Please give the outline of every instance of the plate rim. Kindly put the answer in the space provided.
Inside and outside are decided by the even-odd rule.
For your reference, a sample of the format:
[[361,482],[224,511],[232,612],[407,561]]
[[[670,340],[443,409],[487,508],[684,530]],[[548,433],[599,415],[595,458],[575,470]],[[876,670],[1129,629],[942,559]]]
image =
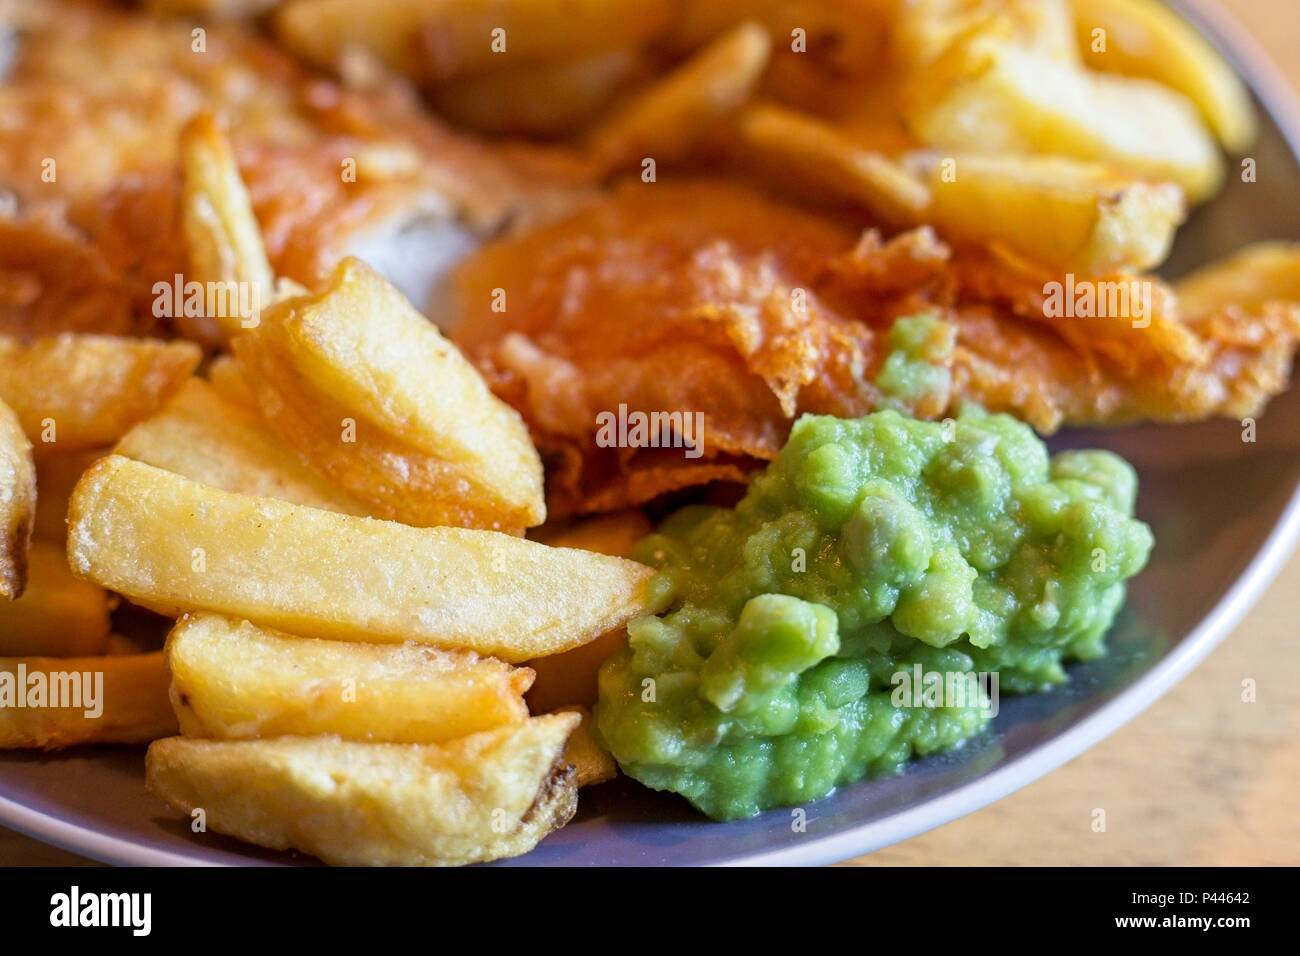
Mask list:
[[[711,862],[713,866],[814,866],[843,861],[910,838],[977,811],[1039,779],[1088,750],[1149,707],[1185,677],[1225,639],[1265,592],[1300,541],[1300,485],[1298,481],[1279,519],[1244,570],[1206,616],[1157,666],[1078,724],[1030,752],[942,796],[882,819],[852,827],[793,848],[741,853]],[[1300,165],[1300,100],[1255,39],[1215,0],[1167,0],[1167,4],[1193,23],[1231,63],[1275,124]],[[277,862],[248,858],[234,862],[142,845],[133,840],[71,822],[0,795],[0,823],[31,838],[102,863],[133,866],[275,866]]]

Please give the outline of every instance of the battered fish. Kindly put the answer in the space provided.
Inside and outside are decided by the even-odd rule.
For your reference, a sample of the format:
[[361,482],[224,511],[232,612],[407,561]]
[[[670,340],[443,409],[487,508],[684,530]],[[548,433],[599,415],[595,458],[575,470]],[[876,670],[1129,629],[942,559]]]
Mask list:
[[53,229],[68,261],[92,264],[78,281],[89,297],[113,301],[100,331],[152,331],[150,287],[186,270],[177,214],[179,134],[185,123],[201,110],[215,111],[229,131],[276,272],[310,287],[348,253],[361,256],[385,273],[415,301],[422,302],[449,262],[465,254],[480,233],[495,231],[523,205],[531,187],[483,146],[451,132],[421,108],[414,94],[392,78],[377,75],[357,90],[314,74],[244,26],[157,20],[85,4],[43,2],[6,6],[16,52],[0,92],[0,191],[13,197],[0,229],[0,316],[7,331],[62,330],[80,326],[88,309],[59,306],[68,295],[49,279],[68,265],[37,260],[36,251],[51,247]]
[[[604,510],[642,503],[665,491],[718,479],[735,480],[777,453],[795,416],[806,413],[858,416],[887,404],[927,418],[945,415],[964,399],[1018,415],[1046,434],[1063,425],[1251,415],[1285,387],[1300,330],[1300,306],[1283,302],[1186,319],[1168,285],[1150,276],[1089,277],[1083,281],[1118,284],[1135,295],[1122,311],[1103,317],[1052,314],[1046,303],[1054,277],[977,249],[952,250],[924,228],[886,240],[729,183],[700,181],[684,183],[631,183],[560,223],[486,246],[460,266],[456,279],[457,319],[451,333],[500,394],[523,413],[548,461],[551,514]],[[918,358],[938,370],[922,392],[900,394],[882,386],[880,372],[898,346],[889,336],[898,318],[930,312],[955,331],[955,342],[926,344]],[[604,448],[598,441],[598,415],[704,414],[704,451],[694,460],[664,441]]]

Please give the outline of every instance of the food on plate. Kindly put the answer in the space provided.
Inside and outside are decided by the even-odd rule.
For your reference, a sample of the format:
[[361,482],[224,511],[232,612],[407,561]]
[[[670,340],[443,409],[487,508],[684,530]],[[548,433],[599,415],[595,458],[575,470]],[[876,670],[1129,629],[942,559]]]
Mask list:
[[256,400],[234,357],[224,353],[215,357],[209,364],[207,370],[207,380],[216,394],[227,403],[255,412],[257,407]]
[[[660,570],[659,584],[670,591],[668,614],[638,618],[628,625],[630,644],[601,669],[597,732],[626,772],[652,788],[673,790],[716,819],[745,818],[771,806],[801,804],[866,776],[898,771],[912,756],[951,750],[986,727],[998,690],[1033,692],[1065,680],[1064,661],[1096,658],[1125,595],[1125,581],[1143,568],[1152,545],[1151,531],[1133,516],[1137,476],[1125,461],[1106,451],[1070,451],[1052,457],[1025,424],[968,406],[951,425],[918,421],[888,410],[855,420],[805,416],[798,421],[782,454],[756,477],[735,509],[696,506],[676,513],[637,552]],[[970,695],[920,707],[897,694],[915,673],[972,681]]]
[[1232,309],[1255,311],[1300,304],[1300,243],[1278,241],[1257,243],[1245,247],[1227,258],[1204,266],[1178,279],[1173,285],[1183,311],[1188,315],[1201,316]]
[[570,735],[566,748],[565,761],[573,766],[575,771],[574,784],[579,788],[606,782],[615,778],[618,772],[616,763],[610,754],[597,743],[590,729],[591,715],[586,707],[565,707],[556,709],[555,713],[574,713],[580,716],[582,721]]
[[210,383],[191,377],[160,411],[133,427],[114,447],[113,453],[170,471],[209,486],[248,495],[272,498],[346,514],[369,515],[368,506],[346,494],[297,459],[266,426],[255,410],[225,400]]
[[[32,208],[0,216],[0,335],[50,335],[62,332],[90,332],[146,335],[154,333],[161,322],[142,306],[144,290],[130,282],[104,250],[96,247],[55,208]],[[2,181],[5,167],[0,163],[0,205],[9,185]],[[18,137],[7,137],[0,141],[1,150]],[[0,83],[0,101],[5,87]]]
[[10,407],[0,400],[0,535],[0,599],[11,601],[21,597],[28,583],[28,550],[33,532],[37,501],[37,480],[31,445],[25,434],[18,418]]
[[[536,676],[527,696],[530,708],[535,712],[549,712],[570,705],[592,705],[597,699],[597,673],[602,663],[627,644],[626,628],[620,627],[599,636],[593,641],[568,651],[535,659],[529,663]],[[652,530],[652,525],[643,512],[633,508],[571,521],[557,522],[543,527],[535,533],[536,539],[553,547],[576,548],[619,557],[630,557],[636,544]]]
[[[1300,307],[1280,302],[1252,312],[1228,307],[1208,315],[1183,315],[1169,286],[1141,272],[1075,276],[1017,261],[980,246],[946,245],[924,226],[885,240],[732,183],[703,180],[684,183],[629,184],[558,224],[486,245],[458,269],[458,315],[450,333],[500,395],[520,410],[548,464],[548,505],[555,516],[640,504],[668,491],[719,480],[740,482],[759,462],[775,458],[795,417],[804,412],[854,417],[888,405],[934,419],[966,400],[1018,415],[1046,433],[1063,425],[1251,416],[1286,385],[1300,330]],[[601,415],[625,421],[654,413],[664,422],[636,443],[598,442]],[[920,390],[898,392],[897,368],[909,369]],[[491,308],[496,289],[504,290],[508,310]],[[928,315],[936,321],[896,323]]]
[[1250,94],[1231,68],[1198,32],[1169,8],[1152,0],[1072,0],[1078,44],[1088,68],[1154,80],[1189,97],[1229,152],[1241,152],[1253,142],[1257,128]]
[[518,532],[545,519],[541,463],[518,413],[492,394],[476,370],[394,287],[358,260],[344,260],[320,293],[288,298],[268,309],[259,326],[242,332],[233,343],[237,360],[267,424],[282,443],[343,490],[369,504],[376,515],[416,525],[455,525]]
[[646,610],[648,569],[632,561],[544,545],[500,533],[456,528],[415,528],[388,521],[344,515],[270,499],[229,493],[117,455],[97,461],[78,484],[70,504],[68,554],[74,572],[164,615],[210,610],[281,630],[325,638],[386,643],[413,641],[451,649],[463,648],[517,662],[578,647]]
[[214,345],[260,320],[261,308],[272,300],[274,279],[254,211],[230,145],[212,114],[200,113],[182,130],[180,152],[182,179],[180,210],[189,262],[186,279],[205,286],[204,307],[201,315],[190,315],[185,310],[176,317],[183,328],[190,322],[189,335]]
[[[783,48],[796,56],[815,60],[828,72],[856,77],[871,73],[882,58],[894,0],[747,0],[743,2],[719,3],[714,0],[681,0],[663,42],[668,48],[680,53],[697,49],[746,21],[760,23],[772,38],[774,53],[781,53]],[[802,39],[804,52],[796,53],[792,47],[796,39]]]
[[931,200],[925,185],[894,159],[859,143],[856,138],[825,122],[770,104],[760,104],[749,108],[738,118],[738,132],[754,160],[771,165],[776,175],[794,175],[815,183],[815,188],[858,204],[885,223],[907,225],[921,220]]
[[55,750],[87,744],[141,744],[176,733],[176,721],[167,697],[168,675],[161,651],[147,654],[61,658],[33,657],[0,657],[0,749],[30,749]]
[[190,377],[201,357],[200,350],[191,343],[101,335],[67,333],[28,340],[0,335],[0,398],[14,410],[38,456],[45,452],[71,452],[112,444],[137,422],[151,415]]
[[950,157],[921,153],[904,158],[925,180],[931,199],[924,216],[944,238],[975,244],[1000,244],[1024,259],[1082,275],[1107,275],[1122,271],[1138,271],[1158,266],[1166,257],[1185,212],[1182,194],[1172,183],[1152,182],[1102,166],[1059,157],[986,156],[975,155]]
[[966,33],[931,64],[912,73],[904,97],[903,114],[913,134],[926,145],[959,151],[1022,154],[1045,153],[1099,162],[1177,184],[1193,202],[1203,200],[1218,190],[1224,176],[1224,162],[1194,106],[1180,94],[1150,80],[1090,72],[1011,42],[994,29]]
[[548,63],[532,63],[496,68],[489,72],[470,74],[440,83],[430,91],[430,100],[439,113],[458,125],[493,134],[519,134],[547,137],[576,132],[646,76],[649,66],[642,51],[634,47],[620,47]]
[[902,226],[930,223],[943,237],[966,243],[1003,246],[1022,258],[1050,267],[1090,274],[1151,268],[1164,261],[1184,213],[1183,193],[1171,183],[1151,181],[1098,164],[1059,157],[967,154],[946,155],[941,151],[912,150],[892,158],[861,144],[855,135],[825,122],[768,104],[748,108],[737,127],[753,158],[768,165],[776,176],[793,174],[815,184],[816,190],[858,205],[884,223]]
[[[447,129],[391,77],[376,76],[361,84],[336,82],[318,75],[249,26],[228,22],[206,22],[200,39],[185,18],[153,19],[104,6],[44,0],[21,5],[11,67],[0,90],[0,125],[22,134],[0,138],[0,188],[16,196],[20,218],[11,224],[0,216],[0,263],[17,257],[48,291],[40,298],[15,304],[11,321],[37,330],[59,301],[77,309],[82,323],[63,331],[162,331],[176,315],[154,316],[157,284],[191,276],[181,222],[181,134],[187,123],[204,111],[221,116],[275,272],[309,286],[328,276],[340,257],[356,253],[387,274],[413,299],[422,303],[445,265],[465,252],[474,235],[497,229],[551,186],[537,179],[523,179],[495,153]],[[70,279],[110,310],[101,317],[63,288]],[[89,267],[83,275],[66,264],[65,247]],[[3,232],[16,230],[12,254]]]
[[73,489],[83,473],[94,461],[110,452],[110,448],[90,448],[66,453],[56,451],[44,453],[36,459],[37,503],[33,534],[35,538],[62,544],[66,542],[68,505]]
[[909,0],[897,8],[891,31],[891,55],[898,62],[909,67],[923,67],[932,63],[956,43],[964,42],[967,36],[978,30],[995,30],[1019,46],[1054,61],[1076,65],[1080,63],[1071,14],[1071,0]]
[[111,626],[110,613],[116,602],[103,588],[74,576],[69,567],[63,542],[33,541],[27,554],[28,578],[26,591],[15,600],[0,602],[0,657],[81,657],[104,653]]
[[276,15],[276,31],[287,47],[321,68],[334,69],[344,63],[350,51],[360,49],[392,69],[419,81],[435,82],[463,74],[485,72],[501,65],[546,62],[627,46],[654,36],[669,23],[674,4],[669,0],[571,0],[560,10],[534,0],[501,0],[488,4],[472,0],[376,0],[360,19],[349,0],[292,0]]
[[547,833],[564,825],[575,813],[577,797],[572,770],[563,758],[566,741],[581,719],[576,714],[557,714],[487,731],[444,744],[365,743],[326,737],[290,737],[244,741],[210,741],[175,737],[153,743],[146,759],[148,789],[186,814],[202,808],[207,828],[273,849],[297,849],[336,865],[458,865],[518,855],[532,849]]
[[696,147],[702,137],[717,127],[718,121],[741,107],[750,94],[768,60],[771,42],[766,32],[755,23],[744,23],[720,38],[640,94],[591,131],[587,141],[601,168],[614,169],[649,158],[658,163],[681,159]]
[[523,854],[574,816],[579,789],[625,774],[726,820],[809,799],[966,744],[989,727],[1001,692],[1030,693],[1064,682],[1068,663],[1095,658],[1154,542],[1136,513],[1137,474],[1109,451],[1048,452],[1040,438],[1063,427],[1255,417],[1287,386],[1300,333],[1300,253],[1295,242],[1262,242],[1169,283],[1156,276],[1186,215],[1225,183],[1225,155],[1251,147],[1257,124],[1247,89],[1193,28],[1152,0],[375,0],[144,0],[134,5],[30,0],[0,13],[0,21],[0,441],[0,749],[157,740],[147,753],[147,787],[215,833],[340,864],[457,865]]
[[183,616],[167,638],[166,657],[172,678],[171,697],[183,736],[226,740],[294,736],[332,735],[351,740],[398,743],[442,743],[500,726],[523,723],[529,714],[522,695],[533,678],[530,671],[466,651],[447,651],[411,644],[375,645],[290,636],[212,613]]

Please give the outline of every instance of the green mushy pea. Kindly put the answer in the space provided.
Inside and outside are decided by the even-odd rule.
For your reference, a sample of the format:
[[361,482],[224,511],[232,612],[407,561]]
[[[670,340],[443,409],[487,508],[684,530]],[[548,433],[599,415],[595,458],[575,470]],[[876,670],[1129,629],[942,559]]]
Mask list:
[[1025,693],[1064,681],[1064,660],[1095,658],[1124,599],[1125,581],[1144,566],[1153,543],[1149,527],[1132,517],[1137,477],[1125,460],[1105,451],[1067,451],[1052,458],[1028,425],[969,407],[954,421],[932,424],[887,410],[855,420],[805,416],[795,424],[787,445],[734,509],[692,506],[673,515],[639,545],[637,556],[660,570],[653,583],[665,614],[632,621],[629,646],[602,666],[596,728],[626,773],[653,788],[678,792],[712,818],[733,819],[822,797],[841,784],[900,770],[911,757],[953,749],[981,731],[989,719],[986,696],[921,702],[898,698],[902,673],[997,674],[999,689]]

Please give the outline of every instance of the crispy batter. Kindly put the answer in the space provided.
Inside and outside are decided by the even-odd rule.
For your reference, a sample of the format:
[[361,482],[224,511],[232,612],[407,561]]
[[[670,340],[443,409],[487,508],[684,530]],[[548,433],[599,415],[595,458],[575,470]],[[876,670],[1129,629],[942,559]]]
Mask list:
[[100,8],[49,2],[24,6],[16,61],[0,90],[0,128],[23,133],[0,137],[0,189],[18,200],[18,218],[0,216],[0,320],[5,330],[152,332],[150,287],[185,271],[186,263],[177,210],[179,136],[186,122],[202,110],[213,111],[227,127],[277,274],[311,285],[330,271],[349,240],[398,217],[422,214],[459,218],[473,229],[497,229],[533,188],[480,145],[452,133],[421,108],[410,90],[386,77],[355,90],[311,73],[265,40],[237,24],[207,24],[201,51],[184,20],[157,21]]
[[[804,412],[859,416],[887,402],[924,416],[940,415],[965,398],[1017,414],[1047,433],[1066,423],[1102,424],[1138,419],[1172,421],[1253,413],[1285,386],[1300,327],[1300,308],[1278,303],[1252,312],[1233,308],[1206,318],[1183,320],[1171,289],[1151,276],[1105,276],[1097,281],[1142,283],[1152,306],[1142,317],[1050,318],[1044,308],[1045,284],[1059,278],[976,249],[952,250],[922,228],[887,241],[770,200],[734,184],[701,181],[681,184],[628,184],[564,222],[488,246],[461,266],[457,278],[458,321],[452,333],[500,394],[522,411],[548,461],[552,514],[603,510],[646,501],[662,492],[715,480],[736,480],[780,449],[793,417]],[[952,322],[958,334],[950,365],[952,388],[904,400],[884,395],[873,379],[890,348],[887,333],[897,318],[929,310]],[[616,413],[622,403],[628,411],[705,413],[704,455],[690,460],[680,448],[597,448],[597,414]]]

